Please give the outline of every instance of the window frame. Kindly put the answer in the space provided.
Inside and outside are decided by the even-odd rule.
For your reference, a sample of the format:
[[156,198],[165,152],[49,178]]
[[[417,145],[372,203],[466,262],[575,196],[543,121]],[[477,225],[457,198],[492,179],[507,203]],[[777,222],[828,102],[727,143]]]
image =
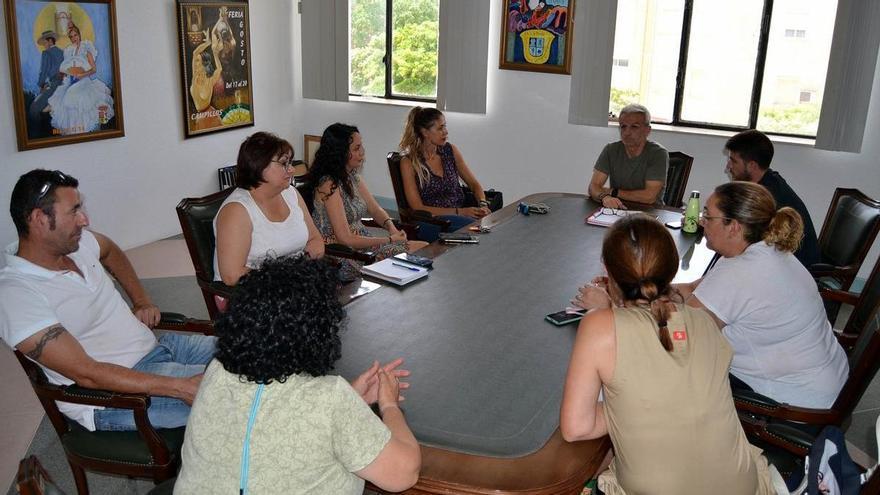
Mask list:
[[385,71],[384,95],[374,95],[354,93],[349,92],[349,96],[354,96],[362,98],[380,98],[390,100],[408,101],[437,104],[437,97],[429,98],[406,95],[396,95],[392,93],[393,83],[393,69],[392,65],[393,57],[393,4],[394,0],[385,0],[386,5],[385,26],[385,53],[382,60]]
[[[747,126],[735,126],[688,120],[682,120],[681,115],[683,103],[687,68],[694,0],[684,0],[684,5],[678,65],[675,83],[675,91],[672,120],[668,122],[655,122],[672,126],[737,132],[757,128],[764,80],[764,73],[767,56],[774,0],[764,0],[759,37],[755,62],[748,122]],[[794,138],[815,139],[815,135],[762,131],[766,134]]]

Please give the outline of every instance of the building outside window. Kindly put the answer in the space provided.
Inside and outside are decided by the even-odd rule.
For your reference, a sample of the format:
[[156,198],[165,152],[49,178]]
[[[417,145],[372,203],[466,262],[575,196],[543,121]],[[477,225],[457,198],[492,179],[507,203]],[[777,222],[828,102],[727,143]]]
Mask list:
[[350,0],[350,44],[349,49],[350,93],[354,95],[399,99],[435,101],[437,90],[437,60],[439,21],[439,0]]
[[[624,105],[637,101],[649,107],[655,122],[684,126],[734,130],[753,128],[776,134],[812,137],[816,134],[837,6],[836,0],[742,0],[735,2],[717,2],[705,0],[619,0],[613,58],[630,61],[625,70],[614,63],[609,110],[616,115]],[[806,102],[801,92],[804,87],[814,89]]]

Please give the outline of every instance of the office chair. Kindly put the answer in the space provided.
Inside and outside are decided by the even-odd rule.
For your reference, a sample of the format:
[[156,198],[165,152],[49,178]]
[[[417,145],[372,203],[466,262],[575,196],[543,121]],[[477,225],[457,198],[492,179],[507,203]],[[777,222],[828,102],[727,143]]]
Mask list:
[[[179,452],[184,438],[184,427],[169,429],[155,429],[150,422],[147,412],[151,399],[147,394],[121,393],[85,388],[75,384],[65,386],[50,383],[42,368],[16,349],[15,355],[26,374],[32,387],[58,435],[72,471],[79,495],[88,495],[89,491],[85,470],[126,476],[152,479],[157,484],[174,477],[180,462]],[[138,431],[89,431],[78,423],[64,416],[55,401],[132,410]],[[210,321],[188,319],[175,313],[162,313],[162,319],[156,328],[177,331],[197,331],[211,334],[212,326]]]
[[690,172],[694,159],[693,157],[681,152],[674,151],[669,153],[669,164],[667,172],[664,194],[662,199],[665,205],[677,208],[682,206],[683,202],[683,197],[685,193]]

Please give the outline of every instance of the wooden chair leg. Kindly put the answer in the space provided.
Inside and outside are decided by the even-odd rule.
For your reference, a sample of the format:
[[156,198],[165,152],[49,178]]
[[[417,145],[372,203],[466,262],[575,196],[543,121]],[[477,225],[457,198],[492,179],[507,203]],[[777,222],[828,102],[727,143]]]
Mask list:
[[82,468],[73,464],[69,462],[72,471],[76,486],[78,495],[89,495],[89,490],[85,472]]

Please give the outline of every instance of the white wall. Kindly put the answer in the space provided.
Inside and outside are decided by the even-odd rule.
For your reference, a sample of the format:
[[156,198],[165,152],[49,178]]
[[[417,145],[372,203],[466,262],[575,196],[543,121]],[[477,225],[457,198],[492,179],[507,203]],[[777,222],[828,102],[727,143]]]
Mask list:
[[[181,114],[181,88],[174,0],[151,1],[117,0],[122,85],[126,133],[124,138],[22,152],[16,151],[9,71],[0,70],[0,101],[7,102],[7,111],[0,113],[0,186],[0,246],[17,238],[6,208],[13,183],[19,175],[35,167],[59,168],[80,178],[94,229],[110,234],[123,248],[140,245],[180,232],[173,206],[183,197],[207,194],[216,189],[216,168],[233,162],[241,139],[257,130],[271,130],[289,139],[300,153],[303,133],[320,134],[325,126],[338,120],[360,126],[367,149],[366,179],[375,195],[393,197],[383,155],[396,148],[408,108],[368,103],[336,103],[301,99],[299,22],[294,1],[282,0],[250,1],[252,61],[256,126],[184,140]],[[569,76],[497,70],[499,3],[493,1],[490,31],[487,115],[447,114],[451,137],[485,186],[503,189],[507,203],[537,191],[583,192],[594,160],[605,143],[618,139],[616,129],[568,125],[567,120]],[[823,152],[803,145],[777,144],[774,165],[802,196],[819,228],[835,186],[853,186],[876,198],[880,197],[880,73],[878,69],[862,154]],[[721,150],[725,137],[654,131],[653,138],[672,150],[680,150],[696,156],[688,187],[706,192],[724,180]],[[5,26],[0,26],[0,52],[7,52]]]
[[[500,2],[492,2],[489,51],[488,106],[486,115],[451,113],[446,114],[451,140],[457,145],[484,186],[503,190],[507,204],[530,193],[543,191],[584,192],[595,160],[604,145],[619,138],[616,128],[601,128],[571,125],[567,121],[570,77],[497,69],[500,26]],[[772,167],[781,173],[806,203],[818,231],[824,218],[835,187],[855,187],[875,198],[880,198],[880,67],[879,63],[863,148],[859,154],[829,152],[802,145],[775,143],[775,156]],[[325,126],[337,121],[352,123],[360,128],[368,152],[364,174],[373,195],[394,197],[384,157],[387,152],[396,149],[409,107],[356,102],[338,103],[302,99],[300,91],[296,91],[294,104],[306,125],[300,132],[320,134]],[[688,187],[707,193],[725,179],[722,150],[727,137],[689,134],[654,130],[651,138],[669,149],[682,151],[695,157]],[[298,56],[294,63],[296,74],[301,69]],[[868,260],[876,259],[879,242]],[[295,57],[301,50],[295,35]],[[294,19],[294,30],[299,30],[299,15]],[[867,270],[874,264],[865,263]]]
[[240,142],[255,130],[271,130],[297,143],[293,133],[292,34],[291,23],[294,5],[288,0],[263,0],[250,2],[251,50],[254,97],[255,127],[248,127],[184,140],[181,80],[174,0],[117,0],[117,19],[125,137],[24,152],[17,151],[9,74],[6,68],[7,38],[4,24],[0,26],[0,53],[4,54],[0,71],[0,126],[3,130],[0,140],[0,244],[4,246],[17,238],[14,226],[7,212],[12,187],[20,175],[34,168],[57,168],[78,178],[93,228],[109,235],[124,248],[136,246],[178,233],[180,229],[174,208],[181,198],[206,194],[217,190],[217,168],[234,162]]

